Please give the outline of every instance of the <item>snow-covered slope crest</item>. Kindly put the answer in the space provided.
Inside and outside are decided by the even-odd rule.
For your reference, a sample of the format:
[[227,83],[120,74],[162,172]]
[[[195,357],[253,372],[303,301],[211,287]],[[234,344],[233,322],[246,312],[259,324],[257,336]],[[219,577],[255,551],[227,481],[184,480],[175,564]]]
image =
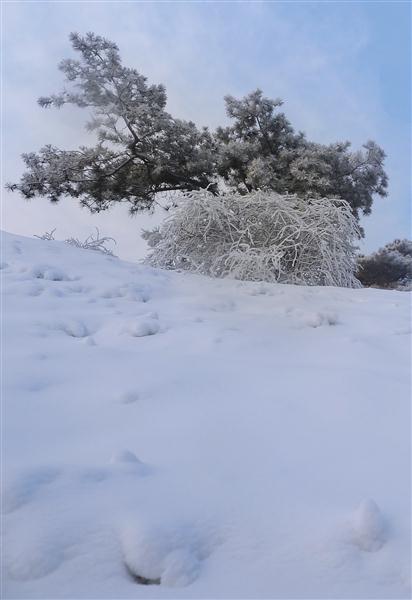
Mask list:
[[407,598],[410,594],[410,474],[409,293],[392,291],[311,288],[230,281],[156,270],[65,245],[4,234],[2,239],[3,327],[3,536],[3,598]]

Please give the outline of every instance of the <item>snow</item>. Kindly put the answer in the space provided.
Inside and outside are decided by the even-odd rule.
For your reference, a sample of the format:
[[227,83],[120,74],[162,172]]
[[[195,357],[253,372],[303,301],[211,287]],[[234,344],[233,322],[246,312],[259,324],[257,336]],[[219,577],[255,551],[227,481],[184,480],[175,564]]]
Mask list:
[[2,238],[3,344],[3,582],[3,598],[409,598],[411,593],[410,554],[410,293],[367,289],[322,288],[217,280],[192,274],[162,271],[52,241],[25,238],[5,233]]
[[360,549],[371,552],[379,550],[385,542],[385,526],[383,517],[379,509],[374,501],[370,499],[366,499],[361,503],[353,516],[352,523],[352,540]]
[[156,313],[149,313],[149,314],[140,316],[134,321],[129,322],[126,326],[125,331],[131,335],[135,337],[141,337],[155,334],[159,332],[160,328],[158,321],[158,317]]

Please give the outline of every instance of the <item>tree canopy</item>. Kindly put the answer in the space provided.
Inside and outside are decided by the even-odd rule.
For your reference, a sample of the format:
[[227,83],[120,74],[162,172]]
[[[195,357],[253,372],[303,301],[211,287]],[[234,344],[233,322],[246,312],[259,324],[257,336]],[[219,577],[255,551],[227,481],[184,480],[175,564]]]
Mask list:
[[11,184],[10,189],[18,189],[25,197],[44,196],[55,202],[65,195],[77,198],[92,211],[96,212],[107,209],[114,202],[129,202],[132,212],[151,206],[157,192],[172,190],[189,190],[209,186],[213,171],[214,141],[207,129],[199,130],[194,123],[173,118],[166,110],[166,91],[162,85],[148,85],[147,79],[135,70],[123,66],[117,45],[92,33],[82,36],[72,32],[70,37],[74,50],[80,54],[80,60],[66,59],[58,65],[73,90],[38,99],[40,106],[61,108],[65,103],[92,110],[92,118],[87,124],[88,130],[96,132],[98,142],[95,146],[66,151],[47,144],[39,152],[22,155],[27,168],[19,184]]
[[261,90],[256,90],[240,100],[228,95],[225,99],[227,114],[232,123],[213,132],[205,128],[200,129],[192,122],[175,118],[166,111],[166,92],[163,85],[149,85],[146,78],[135,69],[123,66],[117,45],[91,32],[83,36],[73,32],[69,38],[80,59],[64,59],[59,66],[69,87],[62,92],[38,99],[40,106],[60,108],[69,103],[88,110],[92,115],[86,126],[97,138],[95,145],[71,150],[62,150],[51,145],[23,155],[26,170],[18,183],[7,184],[10,190],[17,190],[26,198],[45,196],[55,203],[65,196],[75,197],[93,212],[108,209],[113,203],[126,202],[132,212],[152,206],[158,193],[168,191],[192,191],[207,188],[214,193],[219,193],[219,181],[240,194],[266,188],[281,194],[294,194],[302,198],[341,198],[349,203],[355,216],[370,214],[374,196],[385,196],[388,182],[384,167],[385,152],[373,141],[366,142],[361,150],[352,152],[348,141],[326,145],[308,141],[303,133],[295,131],[283,112],[278,111],[283,101],[266,98]]
[[249,192],[255,189],[268,188],[280,193],[292,193],[304,197],[340,197],[349,203],[355,215],[370,213],[374,194],[385,196],[388,180],[383,165],[385,153],[374,141],[367,141],[359,152],[350,152],[350,141],[325,145],[308,141],[302,132],[296,133],[284,113],[275,111],[283,104],[280,99],[272,100],[264,97],[261,90],[257,90],[240,100],[227,95],[225,99],[227,114],[234,121],[231,126],[217,129],[217,136],[221,143],[220,148],[219,174],[240,192]]

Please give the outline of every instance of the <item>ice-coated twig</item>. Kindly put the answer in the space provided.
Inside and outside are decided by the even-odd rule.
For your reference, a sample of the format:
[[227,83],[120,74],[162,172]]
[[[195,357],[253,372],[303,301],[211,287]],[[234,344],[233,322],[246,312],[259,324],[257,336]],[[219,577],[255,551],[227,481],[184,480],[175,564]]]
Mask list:
[[[117,243],[115,239],[109,236],[100,237],[100,230],[96,226],[96,235],[91,234],[83,241],[80,240],[74,237],[66,238],[64,242],[72,246],[88,250],[98,251],[106,255],[115,256],[112,250],[106,245],[109,242]],[[55,227],[54,229],[41,235],[35,235],[33,236],[39,239],[49,241],[55,241],[54,233],[56,229]]]

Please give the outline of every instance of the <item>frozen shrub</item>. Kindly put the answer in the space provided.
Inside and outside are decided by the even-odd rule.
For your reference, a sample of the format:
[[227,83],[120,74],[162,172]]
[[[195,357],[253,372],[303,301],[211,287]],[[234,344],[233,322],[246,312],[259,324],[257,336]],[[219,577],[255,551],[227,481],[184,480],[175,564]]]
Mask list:
[[55,240],[54,233],[56,230],[56,228],[55,228],[49,232],[45,232],[44,234],[40,235],[35,235],[33,236],[37,238],[46,241],[53,241]]
[[[82,241],[77,238],[71,237],[64,240],[64,242],[72,246],[84,249],[97,251],[110,256],[115,256],[112,250],[106,245],[110,242],[116,243],[115,239],[105,236],[101,238],[99,230],[96,226],[96,235],[92,234]],[[49,241],[55,241],[54,233],[57,229],[54,229],[49,232],[45,232],[44,234],[39,236],[37,235],[33,236],[42,240]]]
[[217,197],[205,189],[184,194],[179,204],[161,226],[152,233],[145,232],[145,236],[151,249],[147,261],[154,266],[192,271],[216,277],[231,277],[242,280],[271,281],[311,285],[328,285],[355,287],[359,285],[354,273],[356,266],[356,256],[354,243],[360,234],[357,222],[348,203],[340,199],[302,199],[294,195],[280,195],[274,192],[257,191],[242,195],[230,191]]
[[116,241],[113,238],[105,236],[106,237],[100,237],[100,233],[98,228],[96,226],[96,234],[95,236],[92,234],[82,241],[77,238],[72,237],[64,240],[67,244],[84,249],[98,251],[102,253],[107,255],[114,256],[113,251],[107,247],[107,242],[112,242],[116,245]]

